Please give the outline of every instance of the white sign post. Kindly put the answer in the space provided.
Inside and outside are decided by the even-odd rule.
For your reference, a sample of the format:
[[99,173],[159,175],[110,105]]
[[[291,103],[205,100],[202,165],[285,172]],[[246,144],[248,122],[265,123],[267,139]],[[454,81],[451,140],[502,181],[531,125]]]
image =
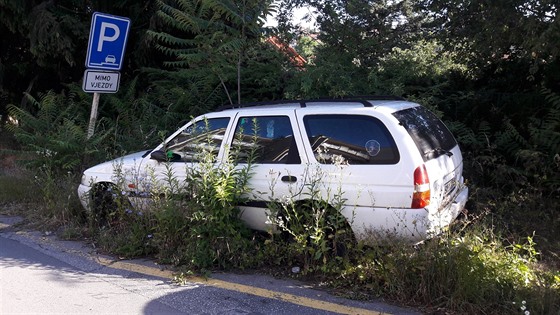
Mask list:
[[[99,93],[117,93],[120,80],[120,73],[115,71],[120,71],[123,61],[126,43],[130,26],[130,19],[97,12],[93,13],[85,65],[87,69],[84,74],[83,86],[82,87],[85,92],[94,93],[87,137],[89,139],[93,134],[97,116],[97,111],[99,99]],[[90,69],[106,70],[100,71]]]

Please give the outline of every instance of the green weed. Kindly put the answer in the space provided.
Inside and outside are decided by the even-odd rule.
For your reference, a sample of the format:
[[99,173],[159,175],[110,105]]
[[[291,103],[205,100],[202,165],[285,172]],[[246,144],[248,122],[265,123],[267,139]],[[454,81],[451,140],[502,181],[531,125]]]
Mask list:
[[538,256],[533,239],[529,237],[523,242],[512,244],[503,244],[500,238],[491,229],[481,230],[473,229],[460,235],[451,233],[415,246],[406,245],[398,242],[365,248],[355,264],[347,268],[333,282],[337,287],[351,289],[374,296],[380,295],[408,305],[424,306],[428,312],[446,310],[457,313],[512,314],[516,312],[512,302],[524,300],[531,305],[535,314],[553,314],[560,308],[560,277],[553,273],[540,271],[536,266]]
[[[275,197],[274,192],[275,181],[270,182],[270,199],[269,204],[270,214],[269,219],[286,238],[277,237],[275,246],[282,246],[288,248],[288,255],[296,259],[291,259],[292,263],[303,267],[302,273],[324,272],[328,273],[336,271],[349,262],[355,243],[353,232],[347,219],[341,212],[345,201],[341,187],[341,181],[333,188],[323,182],[329,176],[318,165],[314,167],[309,165],[305,172],[306,176],[302,187],[291,187],[289,196]],[[335,165],[340,168],[344,167],[346,161],[340,160]]]
[[34,182],[28,176],[16,175],[0,175],[0,204],[17,203],[26,203],[31,202],[38,201],[39,196],[36,192],[36,187]]
[[[114,180],[117,187],[110,187],[113,207],[108,214],[112,217],[107,225],[92,224],[99,229],[100,243],[123,256],[130,257],[152,253],[161,261],[199,270],[210,268],[243,268],[249,265],[248,261],[256,257],[251,233],[239,218],[240,213],[238,207],[247,191],[247,183],[250,166],[238,167],[234,162],[234,152],[228,152],[226,159],[216,167],[214,154],[205,146],[199,146],[200,151],[195,153],[196,164],[185,164],[186,178],[178,178],[170,162],[163,162],[163,171],[147,170],[147,174],[130,173],[118,164],[114,165]],[[130,195],[152,198],[142,204],[142,218],[138,218],[139,210],[131,210],[120,197]],[[129,191],[125,186],[131,179],[135,181],[135,186],[139,190]],[[109,242],[116,237],[117,241]]]

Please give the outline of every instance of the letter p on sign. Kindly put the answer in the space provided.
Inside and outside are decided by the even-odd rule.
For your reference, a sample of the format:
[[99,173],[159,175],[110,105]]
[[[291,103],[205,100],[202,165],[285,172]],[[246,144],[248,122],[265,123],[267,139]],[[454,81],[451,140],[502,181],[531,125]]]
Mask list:
[[[101,24],[100,37],[98,41],[97,50],[98,52],[102,52],[103,44],[106,40],[108,42],[112,42],[116,41],[119,37],[120,33],[120,31],[117,25],[115,24],[110,23],[106,22],[102,22]],[[107,29],[109,29],[113,30],[113,35],[111,36],[107,36],[108,32],[107,33]]]
[[86,59],[86,67],[89,68],[118,71],[121,69],[130,25],[130,19],[123,17],[116,16],[95,12],[92,17],[88,47]]

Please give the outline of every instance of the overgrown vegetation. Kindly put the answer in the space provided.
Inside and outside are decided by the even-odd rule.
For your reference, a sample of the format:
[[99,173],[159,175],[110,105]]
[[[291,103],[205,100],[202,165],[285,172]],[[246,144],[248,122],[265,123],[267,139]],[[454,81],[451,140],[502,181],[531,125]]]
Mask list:
[[[488,220],[509,213],[495,204],[485,204],[496,212],[481,219],[481,213],[463,218],[452,230],[439,237],[415,246],[396,240],[384,240],[380,243],[354,243],[346,219],[339,213],[345,194],[336,187],[328,187],[328,201],[321,196],[323,174],[320,169],[310,170],[305,190],[306,203],[299,203],[289,196],[279,199],[271,197],[270,220],[276,224],[281,234],[262,234],[249,231],[240,220],[237,205],[242,202],[252,165],[241,168],[235,164],[235,147],[230,151],[227,160],[216,168],[213,153],[202,145],[196,156],[197,166],[187,164],[188,176],[183,179],[177,178],[169,162],[162,174],[151,170],[140,175],[114,164],[117,187],[107,188],[110,198],[115,201],[102,221],[92,212],[87,222],[87,233],[100,249],[126,257],[154,256],[159,262],[177,266],[184,272],[208,272],[215,269],[258,269],[273,273],[320,280],[346,296],[362,299],[380,295],[401,303],[421,307],[430,312],[442,310],[461,313],[517,313],[522,307],[535,314],[554,314],[560,305],[560,272],[551,265],[544,265],[534,234],[524,237],[500,233],[511,232],[500,225],[490,225]],[[135,187],[149,187],[147,194],[154,198],[135,208],[124,197],[136,192],[122,189],[129,178],[134,178]],[[47,211],[42,213],[43,217],[65,222],[69,219]],[[44,201],[59,202],[65,198],[42,193]],[[58,209],[69,209],[58,204]]]
[[[428,312],[510,314],[557,314],[560,307],[560,103],[557,5],[552,1],[526,1],[475,3],[463,1],[393,1],[389,2],[301,0],[284,2],[278,6],[280,25],[276,34],[263,27],[263,18],[272,7],[261,1],[168,1],[122,1],[112,3],[93,1],[86,7],[78,1],[29,1],[24,7],[17,1],[0,1],[0,112],[2,125],[0,129],[0,206],[32,202],[24,213],[47,229],[66,227],[66,235],[88,237],[103,249],[127,257],[150,256],[196,273],[210,270],[262,268],[271,272],[320,280],[348,295],[359,299],[379,295],[406,304],[425,307]],[[347,229],[336,202],[327,205],[309,186],[309,203],[295,203],[288,199],[271,202],[272,219],[284,233],[257,235],[239,223],[237,204],[241,201],[250,169],[240,169],[232,159],[214,169],[212,160],[201,151],[202,164],[185,179],[176,179],[170,167],[167,174],[136,174],[137,181],[152,184],[154,201],[147,209],[134,209],[122,198],[105,218],[89,217],[82,210],[75,193],[83,169],[126,152],[153,147],[162,137],[192,117],[231,102],[366,94],[395,94],[420,102],[441,115],[458,139],[464,156],[464,173],[471,191],[467,211],[449,233],[414,247],[396,242],[370,246],[348,242]],[[81,59],[92,9],[130,17],[134,22],[119,94],[101,96],[99,120],[94,138],[85,139],[91,96],[81,92],[79,80],[83,74]],[[301,33],[306,36],[296,45],[310,61],[302,68],[264,41],[267,35],[296,40]],[[290,25],[289,14],[294,5],[313,5],[317,10],[317,33],[299,30]],[[331,200],[343,200],[344,194],[332,186]],[[122,196],[123,190],[114,186],[109,195]],[[181,186],[186,180],[189,190],[178,193]],[[55,31],[42,33],[45,24]]]
[[[153,255],[163,263],[178,265],[196,272],[214,268],[245,268],[257,263],[259,257],[257,240],[251,238],[251,232],[241,221],[238,206],[247,190],[247,183],[251,167],[239,168],[232,162],[236,152],[230,151],[225,161],[216,168],[215,159],[210,148],[200,146],[200,152],[194,152],[193,160],[197,161],[196,165],[191,163],[186,165],[187,174],[186,178],[178,178],[170,162],[166,163],[162,172],[151,169],[146,173],[138,174],[135,170],[125,169],[117,162],[114,166],[114,176],[117,186],[101,187],[104,193],[108,193],[110,207],[95,210],[108,211],[101,217],[92,212],[90,220],[92,231],[101,246],[124,257],[131,257]],[[134,209],[125,196],[137,196],[138,205]],[[125,183],[132,179],[137,189],[127,192]],[[94,197],[99,191],[93,190]]]

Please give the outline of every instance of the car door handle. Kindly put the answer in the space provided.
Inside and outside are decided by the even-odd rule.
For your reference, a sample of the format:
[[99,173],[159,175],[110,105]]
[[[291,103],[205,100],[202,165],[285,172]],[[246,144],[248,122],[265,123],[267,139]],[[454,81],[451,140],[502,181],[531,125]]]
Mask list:
[[295,182],[297,181],[297,177],[289,175],[285,175],[287,176],[282,176],[281,179],[283,182]]

